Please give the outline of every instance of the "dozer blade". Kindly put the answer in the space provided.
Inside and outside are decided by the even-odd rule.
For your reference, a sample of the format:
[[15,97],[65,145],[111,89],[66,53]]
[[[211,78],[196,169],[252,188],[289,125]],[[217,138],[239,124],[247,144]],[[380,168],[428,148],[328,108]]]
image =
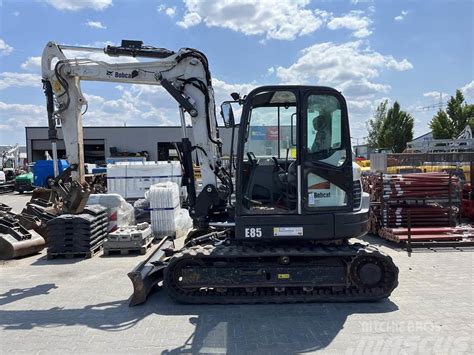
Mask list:
[[131,271],[128,275],[132,282],[133,286],[133,293],[130,299],[129,306],[134,306],[145,302],[149,294],[155,285],[163,279],[164,270],[166,266],[166,264],[161,263],[166,256],[165,250],[173,248],[174,244],[170,237],[165,237],[160,241],[155,250],[150,256]]

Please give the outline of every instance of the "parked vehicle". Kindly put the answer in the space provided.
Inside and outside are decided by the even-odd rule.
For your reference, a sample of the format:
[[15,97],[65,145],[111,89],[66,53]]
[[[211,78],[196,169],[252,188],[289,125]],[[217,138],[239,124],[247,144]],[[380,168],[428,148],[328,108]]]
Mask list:
[[34,176],[33,172],[30,171],[30,172],[16,176],[15,181],[15,191],[20,192],[18,193],[22,194],[27,191],[33,191],[35,187],[33,186]]
[[[54,180],[53,160],[40,160],[35,162],[33,169],[33,176],[34,174],[33,183],[33,187],[50,187],[50,183]],[[69,163],[65,160],[58,160],[58,172],[61,173],[69,167]]]

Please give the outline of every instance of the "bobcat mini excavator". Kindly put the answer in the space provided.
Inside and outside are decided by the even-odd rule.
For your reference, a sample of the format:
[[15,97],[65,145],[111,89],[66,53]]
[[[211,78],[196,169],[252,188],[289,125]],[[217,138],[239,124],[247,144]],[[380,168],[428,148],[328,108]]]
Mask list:
[[[153,254],[129,273],[134,289],[130,305],[144,302],[152,288],[159,285],[176,301],[187,303],[206,303],[332,302],[373,301],[388,297],[398,284],[398,270],[391,258],[375,248],[349,239],[363,236],[368,230],[369,196],[361,191],[358,168],[353,167],[347,105],[341,93],[330,87],[290,85],[257,87],[245,97],[232,93],[233,101],[222,103],[221,114],[226,126],[238,131],[236,153],[232,149],[230,164],[225,168],[222,159],[222,142],[219,136],[211,77],[206,56],[197,50],[184,48],[176,52],[161,48],[145,46],[139,41],[122,41],[121,46],[108,46],[104,49],[57,45],[51,41],[44,49],[42,60],[42,75],[48,103],[48,117],[53,139],[56,123],[61,123],[72,177],[79,185],[84,183],[82,135],[82,107],[87,102],[80,89],[81,80],[154,85],[161,85],[178,104],[183,132],[181,158],[188,199],[186,204],[193,219],[194,228],[185,239],[183,248],[174,247],[172,238],[164,238],[157,246]],[[90,59],[67,58],[64,52],[73,50],[105,53],[112,58],[117,56],[144,57],[149,61],[113,64]],[[192,157],[195,153],[199,157],[203,189],[197,194]],[[242,109],[240,121],[235,121],[232,105],[240,105]],[[192,137],[187,137],[185,115],[189,115],[192,123]],[[83,205],[77,201],[69,201],[74,205]],[[75,194],[76,198],[83,198],[83,194]]]

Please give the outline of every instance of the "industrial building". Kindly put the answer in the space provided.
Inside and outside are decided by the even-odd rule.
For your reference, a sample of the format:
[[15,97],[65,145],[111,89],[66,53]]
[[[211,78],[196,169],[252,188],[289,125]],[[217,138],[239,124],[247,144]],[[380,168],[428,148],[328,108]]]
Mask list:
[[[180,144],[183,133],[182,128],[178,126],[132,126],[116,127],[84,127],[83,131],[84,137],[84,157],[86,163],[95,163],[102,162],[114,157],[146,156],[149,161],[166,160],[171,160],[176,156],[175,143]],[[248,149],[260,156],[285,158],[287,148],[291,148],[290,127],[282,125],[280,131],[277,126],[251,126],[249,136]],[[28,162],[34,162],[45,158],[45,151],[52,155],[51,143],[48,139],[48,127],[26,127],[26,142]],[[220,137],[223,143],[223,156],[230,155],[232,132],[231,128],[219,127]],[[57,146],[59,159],[65,157],[65,150],[61,128],[59,128]],[[187,136],[193,141],[191,128],[187,127]],[[235,149],[237,145],[237,139],[235,138]],[[294,149],[289,153],[294,154]]]
[[[177,126],[142,126],[106,127],[101,126],[97,127],[84,127],[83,131],[84,137],[84,155],[86,163],[93,163],[105,161],[110,157],[119,156],[125,156],[146,155],[150,161],[163,160],[168,160],[176,154],[175,149],[175,143],[180,143],[183,133],[182,128]],[[32,162],[39,160],[44,159],[46,151],[51,155],[51,144],[48,138],[48,127],[26,127],[26,142],[28,161]],[[223,142],[223,154],[227,156],[230,152],[231,132],[231,128],[220,128],[220,135]],[[57,145],[59,158],[65,157],[65,150],[61,128],[59,128]],[[187,133],[192,142],[192,133],[191,128],[187,128]]]

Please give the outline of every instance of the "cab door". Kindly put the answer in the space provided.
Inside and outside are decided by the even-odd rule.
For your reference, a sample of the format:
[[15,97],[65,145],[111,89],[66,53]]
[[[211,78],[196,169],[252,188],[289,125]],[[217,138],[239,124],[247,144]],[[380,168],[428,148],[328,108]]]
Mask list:
[[353,187],[351,145],[349,125],[346,103],[342,95],[334,89],[320,87],[305,89],[301,96],[301,138],[300,143],[301,165],[301,208],[303,214],[311,214],[330,211],[352,211],[353,199],[352,193]]

